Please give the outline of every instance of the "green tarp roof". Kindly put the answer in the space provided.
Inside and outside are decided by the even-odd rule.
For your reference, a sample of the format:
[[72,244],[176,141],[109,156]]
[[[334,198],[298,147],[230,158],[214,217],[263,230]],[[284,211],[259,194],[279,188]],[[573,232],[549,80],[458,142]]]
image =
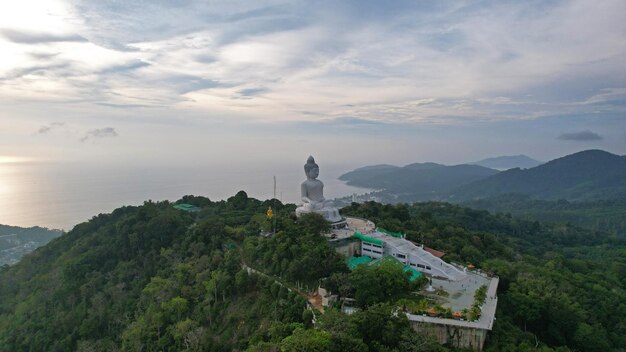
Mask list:
[[411,267],[407,266],[405,266],[403,270],[403,272],[410,272],[411,274],[409,281],[413,282],[414,281],[422,277],[423,274],[415,269]]
[[409,266],[405,266],[399,261],[395,258],[388,255],[382,257],[375,260],[368,256],[354,257],[354,256],[347,258],[347,264],[350,270],[354,270],[357,266],[363,264],[375,267],[379,266],[384,263],[388,262],[398,266],[403,267],[403,272],[409,272],[411,275],[408,280],[412,282],[422,277],[423,274],[415,269]]
[[390,235],[394,237],[400,238],[404,238],[404,235],[400,233],[393,232],[385,230],[381,228],[376,228],[377,231],[383,233]]
[[374,267],[378,267],[384,263],[390,263],[394,265],[402,267],[404,266],[402,263],[392,256],[388,255],[385,255],[380,258],[373,260],[369,265]]
[[376,244],[381,245],[385,244],[384,243],[384,241],[379,239],[373,238],[362,234],[358,232],[354,232],[353,237],[360,239],[360,240]]
[[364,264],[368,264],[373,260],[372,258],[368,256],[364,256],[358,257],[350,256],[352,257],[347,258],[347,264],[350,270],[354,270],[358,265]]
[[189,212],[198,211],[201,209],[191,204],[176,204],[178,205],[174,205],[173,207],[179,210],[187,211]]

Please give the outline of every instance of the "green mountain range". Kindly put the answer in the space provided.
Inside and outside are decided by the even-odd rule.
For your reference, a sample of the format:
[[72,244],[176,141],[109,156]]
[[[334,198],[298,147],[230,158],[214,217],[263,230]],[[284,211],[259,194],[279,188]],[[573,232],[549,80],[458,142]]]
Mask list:
[[450,166],[434,163],[415,163],[401,167],[386,165],[371,166],[358,169],[340,176],[339,179],[345,181],[351,185],[382,190],[399,195],[410,195],[415,200],[438,199],[444,197],[449,189],[457,186],[479,180],[498,173],[499,171],[476,165],[458,165]]
[[531,158],[525,155],[517,155],[513,156],[502,156],[484,159],[482,160],[470,163],[470,164],[477,165],[499,170],[505,170],[518,167],[523,169],[535,167],[542,164],[542,162]]
[[[328,224],[319,216],[294,217],[295,204],[284,204],[276,200],[258,201],[241,192],[225,201],[214,202],[202,197],[186,196],[175,204],[163,202],[118,208],[110,214],[100,214],[25,256],[17,265],[0,267],[0,351],[277,351],[382,352],[419,351],[445,352],[454,350],[415,332],[401,311],[408,304],[420,305],[422,300],[401,270],[388,267],[366,267],[352,272],[320,233],[328,230]],[[500,277],[497,319],[484,350],[488,351],[617,351],[626,347],[625,238],[568,225],[548,225],[442,203],[387,205],[370,202],[342,208],[343,215],[372,219],[378,226],[406,234],[406,238],[446,252],[446,260],[475,266]],[[330,306],[324,313],[307,307],[307,293],[314,291],[321,282],[340,298],[355,297],[359,311],[349,316]],[[195,213],[174,208],[176,204],[189,204],[201,209]],[[270,222],[264,214],[271,205],[275,218]],[[265,235],[271,228],[277,229],[272,236]]]
[[466,164],[450,166],[433,163],[418,163],[401,167],[389,165],[379,165],[360,168],[339,177],[351,185],[375,189],[379,191],[376,197],[388,201],[409,202],[425,200],[442,200],[454,202],[470,201],[508,194],[519,194],[538,199],[549,200],[592,201],[606,199],[626,199],[626,156],[620,156],[599,150],[588,150],[562,157],[528,169],[515,168],[500,172],[483,166]]
[[620,156],[599,150],[587,150],[559,158],[530,169],[511,169],[465,185],[460,185],[455,189],[449,191],[449,200],[457,201],[481,199],[499,195],[515,193],[528,195],[538,199],[551,200],[564,199],[574,201],[610,199],[626,199],[626,156]]

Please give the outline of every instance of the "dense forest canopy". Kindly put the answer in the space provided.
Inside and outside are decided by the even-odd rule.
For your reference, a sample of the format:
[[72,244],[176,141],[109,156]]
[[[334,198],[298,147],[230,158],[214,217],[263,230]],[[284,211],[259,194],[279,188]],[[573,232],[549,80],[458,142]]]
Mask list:
[[462,203],[462,205],[472,208],[488,210],[493,213],[508,213],[518,217],[553,223],[569,223],[594,230],[600,230],[613,233],[617,233],[626,236],[626,199],[603,200],[584,202],[571,202],[566,200],[550,201],[534,199],[527,195],[519,194],[509,194]]
[[[320,233],[329,227],[320,217],[308,216],[296,220],[293,205],[274,200],[258,201],[241,192],[227,200],[215,202],[203,197],[187,196],[178,201],[202,208],[196,214],[174,209],[170,202],[146,202],[141,206],[120,208],[109,214],[100,214],[26,256],[18,265],[0,269],[0,345],[2,350],[97,351],[299,351],[304,346],[311,351],[453,351],[411,331],[407,318],[393,313],[400,300],[413,289],[400,272],[390,267],[348,270],[342,257],[333,251]],[[344,208],[342,214],[368,218],[384,229],[406,233],[407,238],[446,252],[446,260],[476,266],[500,275],[498,318],[486,347],[487,351],[514,350],[604,351],[626,347],[626,244],[620,235],[582,229],[571,225],[549,225],[442,203],[383,205],[371,202]],[[343,296],[357,297],[361,311],[349,316],[329,308],[324,314],[308,309],[304,294],[322,281]],[[379,276],[391,284],[376,288],[371,282]],[[265,214],[271,205],[275,218],[269,221]],[[276,234],[266,236],[275,226]]]

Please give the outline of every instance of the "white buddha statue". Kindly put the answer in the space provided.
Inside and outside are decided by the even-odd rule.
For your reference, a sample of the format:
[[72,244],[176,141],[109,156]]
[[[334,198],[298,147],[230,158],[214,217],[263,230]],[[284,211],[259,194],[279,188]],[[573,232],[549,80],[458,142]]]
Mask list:
[[329,222],[337,222],[343,220],[339,213],[338,209],[332,206],[332,202],[326,200],[323,195],[323,189],[324,185],[320,180],[316,180],[319,174],[319,167],[312,156],[308,157],[307,162],[304,166],[305,173],[308,178],[301,185],[301,195],[303,204],[296,209],[296,215],[301,216],[302,214],[314,212],[320,214]]

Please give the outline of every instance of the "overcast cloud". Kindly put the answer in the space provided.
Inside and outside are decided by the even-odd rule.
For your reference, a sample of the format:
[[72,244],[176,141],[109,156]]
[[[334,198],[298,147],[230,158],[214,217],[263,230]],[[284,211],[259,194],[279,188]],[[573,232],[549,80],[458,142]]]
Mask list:
[[81,138],[81,142],[83,142],[89,139],[96,138],[108,138],[117,137],[118,135],[115,129],[111,127],[104,127],[106,128],[102,128],[91,130],[87,132],[86,132],[83,138]]
[[588,130],[584,131],[568,133],[564,133],[560,135],[560,136],[556,138],[562,140],[575,141],[593,141],[600,140],[604,139],[598,134]]
[[[545,140],[565,130],[582,130],[582,137],[564,133],[559,139],[589,138],[586,132],[612,140],[602,129],[614,130],[623,127],[626,114],[626,2],[620,0],[503,2],[335,1],[147,1],[51,0],[44,3],[26,0],[0,3],[0,102],[20,114],[0,116],[6,122],[20,119],[16,132],[27,116],[38,126],[50,123],[32,103],[45,104],[53,111],[73,116],[72,124],[97,132],[99,125],[113,123],[121,127],[153,121],[172,124],[188,123],[208,126],[216,132],[215,121],[245,121],[250,124],[275,124],[278,134],[292,123],[327,125],[335,120],[337,129],[356,125],[371,126],[370,134],[380,126],[397,126],[397,131],[422,130],[428,126],[461,126],[480,123],[482,137],[502,133],[506,122],[549,120]],[[514,153],[523,153],[524,143],[537,144],[527,138],[508,141],[519,144]],[[477,154],[469,159],[491,156]]]
[[53,122],[48,125],[47,125],[40,127],[38,131],[36,132],[39,134],[44,134],[49,132],[53,130],[54,129],[62,127],[65,125],[63,122]]

